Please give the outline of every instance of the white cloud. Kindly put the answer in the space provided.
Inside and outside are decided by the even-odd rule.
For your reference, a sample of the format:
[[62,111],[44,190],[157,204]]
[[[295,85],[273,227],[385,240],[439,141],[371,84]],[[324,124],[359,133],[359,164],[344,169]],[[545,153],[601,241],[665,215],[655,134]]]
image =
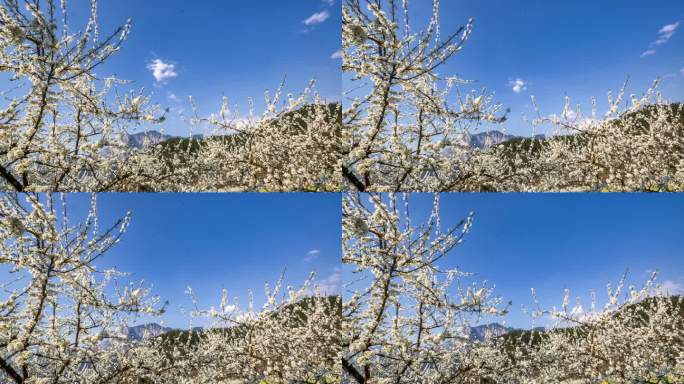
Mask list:
[[658,32],[658,36],[656,40],[650,43],[650,48],[642,53],[640,56],[642,58],[652,55],[656,53],[655,47],[667,43],[674,34],[681,22],[677,20],[677,22],[663,26]]
[[332,54],[330,58],[333,59],[341,59],[342,57],[342,52],[340,49]]
[[323,0],[321,1],[329,6],[333,6],[335,2],[335,0]]
[[660,45],[666,43],[673,35],[680,24],[680,20],[675,23],[666,25],[662,27],[659,31],[659,35],[658,39],[653,43],[656,45]]
[[666,280],[660,284],[660,291],[664,294],[669,296],[676,295],[680,295],[684,294],[684,286],[681,284],[671,280]]
[[680,24],[680,20],[675,23],[666,25],[662,27],[659,31],[660,34],[669,34],[671,35],[677,28]]
[[681,69],[680,70],[680,74],[684,75],[684,68],[683,68]]
[[306,262],[310,262],[316,259],[320,254],[320,250],[316,249],[311,249],[313,250],[308,251],[304,258],[305,263]]
[[171,78],[177,77],[177,73],[175,71],[175,64],[166,63],[160,59],[156,59],[146,66],[148,70],[152,71],[152,74],[158,83],[162,83]]
[[342,271],[340,267],[336,267],[331,275],[330,275],[324,280],[318,282],[318,286],[321,290],[323,294],[330,295],[338,294],[341,289],[342,283]]
[[168,92],[167,97],[170,101],[172,101],[176,103],[180,103],[180,99],[174,93],[170,92]]
[[647,56],[653,55],[657,52],[656,51],[652,49],[649,49],[645,51],[639,56],[642,58],[646,57]]
[[514,79],[516,80],[511,80],[509,81],[509,85],[515,93],[520,93],[523,91],[527,90],[526,83],[525,81],[519,78]]
[[322,23],[328,19],[330,15],[328,11],[327,10],[323,10],[323,11],[312,14],[310,17],[303,21],[304,24],[308,26]]

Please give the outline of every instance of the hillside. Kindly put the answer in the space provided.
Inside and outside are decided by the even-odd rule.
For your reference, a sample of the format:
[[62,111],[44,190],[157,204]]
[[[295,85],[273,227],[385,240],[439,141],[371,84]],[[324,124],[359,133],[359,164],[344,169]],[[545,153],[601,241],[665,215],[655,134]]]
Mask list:
[[[195,136],[189,138],[175,137],[170,137],[155,144],[162,149],[162,153],[166,155],[181,151],[187,152],[193,154],[197,153],[200,147],[210,142],[223,142],[229,149],[244,144],[248,136],[244,133],[233,133],[235,134],[208,136],[209,137]],[[292,134],[303,132],[307,129],[305,118],[318,108],[327,108],[329,116],[339,115],[337,119],[341,121],[341,110],[339,104],[335,103],[331,103],[324,105],[318,105],[314,104],[306,105],[299,109],[294,111],[285,112],[274,118],[262,122],[262,127],[278,127],[281,120],[292,120],[293,124],[288,127]]]
[[[538,135],[532,138],[526,137],[513,137],[500,143],[493,145],[505,148],[514,149],[518,152],[529,152],[534,154],[539,152],[544,145],[554,141],[562,141],[568,143],[574,142],[579,145],[587,145],[591,133],[583,133],[560,135],[546,137]],[[630,133],[634,135],[644,134],[648,133],[649,129],[647,118],[652,117],[656,111],[657,106],[653,105],[649,105],[637,111],[626,113],[619,118],[610,123],[612,127],[624,128]],[[670,122],[679,127],[678,131],[680,137],[684,136],[684,105],[680,103],[672,103],[666,107],[674,112],[678,119]],[[631,125],[625,125],[628,120]]]
[[[181,345],[192,346],[197,344],[201,337],[211,332],[217,332],[226,334],[228,339],[243,338],[249,329],[245,324],[227,328],[216,328],[206,329],[196,328],[189,330],[170,330],[158,336],[165,343],[170,343],[173,345]],[[295,303],[284,306],[278,312],[274,312],[270,315],[276,318],[280,318],[285,314],[291,317],[288,321],[294,327],[300,326],[306,320],[305,313],[316,301],[323,300],[331,308],[337,308],[339,312],[335,314],[341,318],[341,298],[338,296],[330,296],[326,297],[313,297],[305,298]],[[253,327],[258,325],[251,324]]]
[[[554,333],[563,333],[572,335],[579,338],[586,337],[588,330],[583,326],[576,327],[545,329],[536,328],[532,330],[513,330],[501,336],[502,340],[513,345],[530,343],[533,345],[537,345],[547,336]],[[681,319],[680,325],[680,329],[684,330],[684,297],[680,296],[672,296],[667,298],[648,298],[638,303],[628,305],[612,315],[618,318],[624,316],[625,313],[631,313],[636,310],[637,318],[641,315],[642,319],[647,319],[647,308],[653,304],[657,300],[670,300],[672,304],[678,308],[678,314]]]
[[[195,328],[188,330],[173,329],[163,333],[152,339],[158,341],[162,352],[166,353],[168,358],[173,361],[172,353],[176,356],[190,356],[191,366],[199,364],[199,367],[203,366],[204,362],[194,360],[198,357],[201,361],[201,353],[197,354],[196,348],[200,347],[201,340],[208,335],[219,333],[223,337],[226,343],[230,343],[234,340],[243,339],[249,334],[258,333],[263,328],[259,322],[224,328],[213,328],[209,329]],[[311,297],[305,298],[295,303],[286,305],[269,315],[279,319],[285,318],[286,324],[290,324],[292,328],[307,326],[305,313],[311,308],[314,303],[319,303],[335,311],[334,315],[341,321],[341,296],[328,296],[326,297]],[[332,356],[337,356],[335,348],[339,343],[329,348],[331,354],[325,362],[331,366],[335,366]],[[243,379],[227,372],[225,378],[230,383]],[[149,379],[140,378],[137,384],[158,384]],[[197,368],[187,368],[192,370]]]

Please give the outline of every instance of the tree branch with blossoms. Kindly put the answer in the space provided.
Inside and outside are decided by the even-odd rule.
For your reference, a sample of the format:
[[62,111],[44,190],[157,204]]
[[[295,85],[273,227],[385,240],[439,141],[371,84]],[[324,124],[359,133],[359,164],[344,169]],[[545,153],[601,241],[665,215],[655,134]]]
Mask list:
[[69,223],[65,201],[50,195],[42,196],[35,194],[3,194],[0,198],[0,261],[10,280],[2,285],[3,293],[0,299],[0,376],[15,383],[71,383],[75,382],[108,383],[114,376],[121,382],[136,376],[145,377],[151,373],[165,368],[164,357],[145,344],[130,343],[122,333],[129,319],[137,316],[163,313],[157,298],[149,298],[149,290],[141,284],[118,284],[125,275],[114,269],[98,269],[95,265],[118,241],[127,228],[130,217],[126,216],[104,230],[100,229],[94,196],[88,216],[79,223]]
[[[468,323],[483,316],[497,316],[506,313],[507,309],[501,306],[501,299],[493,295],[493,288],[485,283],[466,283],[471,274],[455,269],[443,269],[439,266],[461,242],[471,226],[472,215],[443,231],[441,224],[438,195],[436,195],[431,214],[425,223],[414,224],[411,219],[407,195],[351,194],[344,200],[343,215],[343,262],[351,267],[358,278],[347,285],[351,295],[344,303],[343,343],[345,350],[343,366],[348,379],[361,383],[387,382],[406,383],[418,382],[443,383],[458,383],[492,375],[505,360],[505,355],[488,346],[471,343]],[[369,202],[361,201],[366,196]]]

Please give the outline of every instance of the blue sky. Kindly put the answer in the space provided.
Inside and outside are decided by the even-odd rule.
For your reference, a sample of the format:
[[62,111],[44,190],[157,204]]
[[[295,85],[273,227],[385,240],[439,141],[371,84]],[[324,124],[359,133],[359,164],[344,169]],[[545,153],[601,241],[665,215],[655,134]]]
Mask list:
[[[569,95],[573,104],[579,103],[584,106],[583,111],[590,112],[590,97],[596,96],[599,103],[599,113],[605,112],[607,89],[618,90],[629,75],[630,81],[628,92],[642,94],[658,76],[663,78],[661,90],[668,99],[679,102],[684,98],[684,3],[678,0],[662,0],[645,3],[637,0],[611,1],[577,0],[573,1],[523,0],[500,1],[488,0],[476,1],[452,0],[440,2],[442,35],[455,31],[470,17],[474,17],[474,30],[463,50],[439,70],[439,74],[457,74],[463,78],[477,81],[473,86],[476,90],[484,87],[496,93],[496,100],[511,108],[510,120],[507,126],[509,133],[530,135],[532,128],[520,118],[522,113],[532,114],[530,96],[535,95],[544,114],[561,113],[564,95]],[[411,1],[413,30],[424,29],[432,11],[432,1]],[[518,78],[524,83],[514,92],[513,88]],[[654,54],[641,55],[652,49]]]
[[[274,283],[285,269],[286,283],[295,286],[303,283],[310,271],[316,271],[318,280],[331,289],[339,285],[340,243],[340,197],[336,194],[271,193],[267,194],[108,194],[98,194],[98,207],[101,228],[132,211],[131,226],[122,239],[97,266],[102,267],[116,266],[119,270],[131,273],[131,281],[143,280],[152,287],[152,293],[170,301],[167,314],[162,318],[168,326],[186,328],[190,320],[180,309],[191,309],[191,302],[184,291],[190,285],[204,307],[220,304],[221,289],[227,288],[230,298],[237,296],[245,307],[249,288],[254,291],[255,305],[263,304],[264,282]],[[71,217],[83,217],[89,206],[90,194],[70,194],[68,200]],[[143,319],[138,322],[147,322],[153,319]],[[192,325],[206,325],[195,321]]]
[[[508,324],[517,327],[531,327],[531,318],[521,310],[521,305],[532,309],[530,288],[535,287],[541,302],[547,309],[553,305],[560,305],[564,288],[570,288],[572,297],[581,296],[585,305],[590,304],[590,290],[595,289],[600,299],[605,297],[605,286],[610,281],[616,283],[628,269],[628,281],[638,286],[646,282],[652,270],[659,270],[658,280],[668,286],[673,293],[684,294],[684,237],[680,235],[684,224],[684,194],[478,194],[453,193],[440,195],[442,227],[455,224],[474,210],[474,225],[463,241],[440,266],[444,268],[457,266],[462,270],[475,273],[474,281],[486,280],[496,285],[496,291],[507,301],[512,299],[511,314],[503,319],[489,319],[484,322],[505,320]],[[433,194],[412,194],[410,200],[413,223],[424,222],[432,207]],[[351,278],[345,267],[344,280]]]
[[[96,72],[101,76],[116,74],[121,78],[133,81],[132,87],[144,87],[155,94],[154,100],[166,107],[171,107],[173,112],[164,128],[169,134],[188,134],[188,129],[177,116],[179,112],[189,113],[188,96],[193,96],[202,114],[206,115],[219,110],[222,96],[227,96],[232,104],[238,104],[246,113],[248,97],[254,97],[258,114],[262,111],[264,90],[276,88],[287,75],[286,89],[294,93],[301,91],[313,77],[317,79],[317,89],[325,99],[338,100],[340,92],[340,59],[331,57],[340,47],[341,10],[339,0],[253,1],[206,0],[198,3],[179,0],[100,0],[98,13],[102,35],[113,30],[131,17],[133,24],[131,34],[121,51]],[[74,0],[69,2],[73,15],[72,29],[83,29],[82,19],[87,13],[89,0]],[[151,65],[156,65],[159,76],[155,78]]]

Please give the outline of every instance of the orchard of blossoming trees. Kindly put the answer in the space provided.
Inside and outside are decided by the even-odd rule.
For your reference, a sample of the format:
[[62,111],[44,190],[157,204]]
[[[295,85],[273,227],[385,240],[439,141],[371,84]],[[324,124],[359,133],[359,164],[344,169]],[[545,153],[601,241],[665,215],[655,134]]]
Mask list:
[[214,129],[209,138],[130,148],[126,140],[130,132],[163,125],[166,115],[143,90],[132,92],[125,81],[109,76],[98,76],[97,70],[121,48],[131,28],[130,22],[104,36],[97,26],[97,3],[93,0],[90,18],[80,31],[69,25],[67,1],[4,0],[0,8],[0,69],[5,75],[4,104],[0,109],[0,182],[3,190],[30,191],[327,191],[351,188],[363,191],[423,190],[428,191],[473,191],[638,190],[675,191],[684,188],[684,146],[681,105],[666,103],[655,86],[640,97],[632,96],[627,106],[623,88],[616,97],[609,95],[609,106],[605,115],[593,110],[588,117],[568,104],[561,113],[537,118],[532,123],[558,126],[558,135],[544,140],[514,142],[479,150],[463,144],[462,136],[483,127],[494,127],[506,120],[506,112],[488,93],[464,90],[466,80],[438,73],[439,67],[460,52],[473,30],[472,20],[452,34],[442,35],[439,24],[439,8],[436,0],[432,18],[424,32],[411,30],[407,1],[346,0],[343,5],[343,69],[357,85],[344,94],[350,101],[343,112],[339,104],[328,104],[310,86],[298,95],[284,95],[281,88],[266,97],[266,109],[260,114],[250,111],[245,117],[225,101],[220,111],[208,117],[194,116],[187,124],[207,124]]
[[126,282],[125,274],[113,269],[100,269],[95,266],[121,238],[128,226],[129,214],[106,228],[99,223],[94,195],[89,214],[81,221],[75,222],[67,210],[66,201],[50,195],[18,194],[3,194],[0,198],[0,264],[2,276],[0,299],[0,383],[199,383],[258,382],[262,380],[272,383],[303,382],[339,383],[340,350],[340,297],[323,295],[313,281],[313,274],[300,288],[284,287],[281,279],[273,288],[266,287],[266,300],[262,309],[255,309],[251,301],[247,307],[241,307],[224,292],[219,307],[206,310],[197,308],[192,315],[209,317],[213,322],[211,327],[190,337],[182,333],[136,341],[126,337],[127,324],[143,316],[154,316],[163,313],[165,307],[143,284]]
[[130,149],[125,140],[134,129],[159,124],[165,120],[165,113],[142,91],[122,91],[126,82],[113,77],[99,77],[95,71],[121,48],[131,29],[130,22],[106,35],[100,35],[97,19],[97,2],[93,0],[90,16],[82,32],[69,25],[67,1],[4,0],[0,8],[0,69],[5,75],[2,83],[9,84],[2,94],[7,103],[0,108],[0,182],[4,190],[29,191],[112,191],[317,190],[339,190],[341,176],[341,110],[337,104],[328,105],[313,91],[313,84],[299,95],[283,95],[280,88],[274,95],[266,95],[267,109],[259,116],[252,111],[243,118],[224,101],[220,111],[208,118],[195,117],[188,124],[207,123],[214,127],[214,133],[209,140],[196,140],[192,146],[145,146],[140,149]]
[[439,1],[434,0],[432,17],[424,30],[412,29],[408,0],[345,0],[343,6],[343,70],[351,81],[344,95],[348,102],[343,111],[345,140],[350,146],[342,170],[346,185],[360,191],[614,191],[680,191],[684,189],[684,108],[678,104],[669,104],[657,91],[657,83],[642,96],[631,95],[627,104],[624,87],[617,96],[608,93],[608,111],[598,115],[595,105],[590,115],[583,115],[579,108],[572,110],[568,99],[562,112],[547,117],[540,115],[531,123],[557,126],[557,135],[545,140],[525,140],[485,149],[472,148],[462,141],[463,136],[485,127],[494,127],[506,121],[507,113],[486,91],[467,91],[465,79],[437,72],[443,65],[462,50],[473,30],[473,19],[468,20],[463,27],[447,35],[440,30]]
[[432,212],[426,222],[414,223],[411,219],[407,195],[353,194],[345,198],[343,210],[343,261],[353,268],[355,276],[345,287],[351,292],[343,304],[342,344],[344,348],[342,364],[346,381],[360,383],[535,383],[565,382],[590,383],[676,383],[684,381],[684,299],[677,296],[667,297],[654,282],[655,275],[641,288],[625,287],[624,279],[615,287],[608,285],[606,305],[598,309],[595,299],[589,308],[583,308],[579,301],[572,307],[567,290],[561,306],[548,310],[534,308],[533,316],[551,316],[559,321],[557,326],[544,331],[522,331],[473,342],[469,325],[483,316],[503,316],[509,309],[486,282],[474,283],[470,273],[456,269],[443,269],[438,266],[450,257],[471,227],[472,215],[451,227],[442,227],[437,194]]

